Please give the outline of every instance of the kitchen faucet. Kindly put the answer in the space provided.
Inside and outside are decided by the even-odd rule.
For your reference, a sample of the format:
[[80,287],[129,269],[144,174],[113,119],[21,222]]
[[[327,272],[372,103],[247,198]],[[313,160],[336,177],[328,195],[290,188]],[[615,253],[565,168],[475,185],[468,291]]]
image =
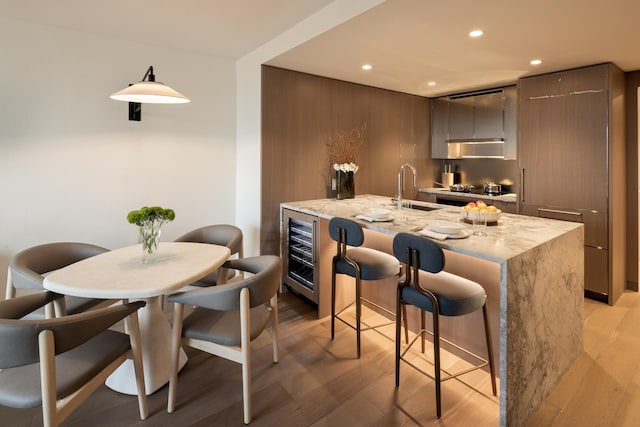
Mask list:
[[404,187],[404,168],[409,167],[413,174],[413,180],[414,188],[417,184],[417,172],[414,166],[408,163],[404,163],[400,168],[398,174],[398,187],[397,202],[398,210],[401,211],[402,207],[402,195]]

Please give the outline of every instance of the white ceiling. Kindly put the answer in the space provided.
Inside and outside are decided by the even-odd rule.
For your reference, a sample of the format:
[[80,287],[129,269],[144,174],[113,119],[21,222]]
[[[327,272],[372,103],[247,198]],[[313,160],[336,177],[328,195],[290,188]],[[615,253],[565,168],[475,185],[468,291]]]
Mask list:
[[333,2],[333,0],[0,0],[0,11],[4,16],[76,31],[152,45],[191,51],[236,60]]
[[[636,0],[457,0],[388,0],[357,17],[269,61],[270,65],[423,96],[434,96],[512,84],[518,77],[611,61],[626,71],[640,70],[640,1]],[[213,55],[236,60],[333,2],[329,0],[113,0],[102,1],[71,0],[0,0],[3,16],[94,34]],[[478,27],[486,32],[482,38],[472,39],[467,36],[469,31]],[[543,59],[543,65],[533,66],[528,63],[533,58]],[[369,62],[374,68],[366,73],[359,66]],[[428,80],[437,82],[437,86],[427,86]]]

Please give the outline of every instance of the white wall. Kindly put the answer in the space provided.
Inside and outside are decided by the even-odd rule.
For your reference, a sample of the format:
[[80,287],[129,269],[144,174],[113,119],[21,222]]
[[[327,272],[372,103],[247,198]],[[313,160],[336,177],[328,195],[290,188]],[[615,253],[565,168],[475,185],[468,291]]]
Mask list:
[[328,6],[284,33],[239,60],[237,64],[237,105],[238,109],[237,144],[238,144],[236,185],[238,194],[236,224],[244,231],[245,255],[259,255],[261,214],[261,164],[260,160],[261,146],[260,136],[261,126],[261,65],[280,54],[382,3],[385,0],[336,0]]
[[[127,212],[145,205],[159,205],[176,210],[176,220],[164,227],[162,240],[171,240],[192,228],[211,223],[235,223],[236,97],[235,63],[186,52],[140,45],[16,21],[7,21],[0,18],[0,290],[5,286],[8,261],[18,251],[29,246],[52,241],[84,241],[112,248],[137,243],[136,228],[125,221]],[[157,80],[165,82],[189,97],[192,102],[184,105],[142,105],[142,122],[127,121],[127,103],[110,100],[110,94],[142,78],[149,65],[153,65]]]

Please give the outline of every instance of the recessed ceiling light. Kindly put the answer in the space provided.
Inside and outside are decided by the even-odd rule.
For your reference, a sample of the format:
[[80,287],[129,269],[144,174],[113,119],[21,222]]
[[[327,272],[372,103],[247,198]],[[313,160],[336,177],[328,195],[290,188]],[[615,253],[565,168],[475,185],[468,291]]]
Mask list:
[[365,70],[371,70],[372,68],[373,67],[369,64],[364,64],[363,66],[362,64],[362,69]]
[[542,60],[538,59],[533,59],[535,60],[531,60],[530,63],[532,65],[540,65],[542,62]]
[[434,81],[430,81],[426,84],[428,84],[428,86],[435,86],[436,84],[436,82]]
[[470,38],[471,37],[475,37],[473,38],[479,37],[483,35],[483,31],[481,30],[474,30],[469,33]]

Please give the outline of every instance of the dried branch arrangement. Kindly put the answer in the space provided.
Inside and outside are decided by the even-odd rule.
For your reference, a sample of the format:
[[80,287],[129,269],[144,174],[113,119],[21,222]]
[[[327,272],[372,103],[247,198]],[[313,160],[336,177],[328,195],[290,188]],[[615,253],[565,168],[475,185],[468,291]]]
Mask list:
[[327,147],[330,161],[334,164],[342,164],[355,163],[355,157],[365,141],[366,135],[366,123],[359,127],[346,131],[337,133],[332,135],[327,138],[325,144]]

